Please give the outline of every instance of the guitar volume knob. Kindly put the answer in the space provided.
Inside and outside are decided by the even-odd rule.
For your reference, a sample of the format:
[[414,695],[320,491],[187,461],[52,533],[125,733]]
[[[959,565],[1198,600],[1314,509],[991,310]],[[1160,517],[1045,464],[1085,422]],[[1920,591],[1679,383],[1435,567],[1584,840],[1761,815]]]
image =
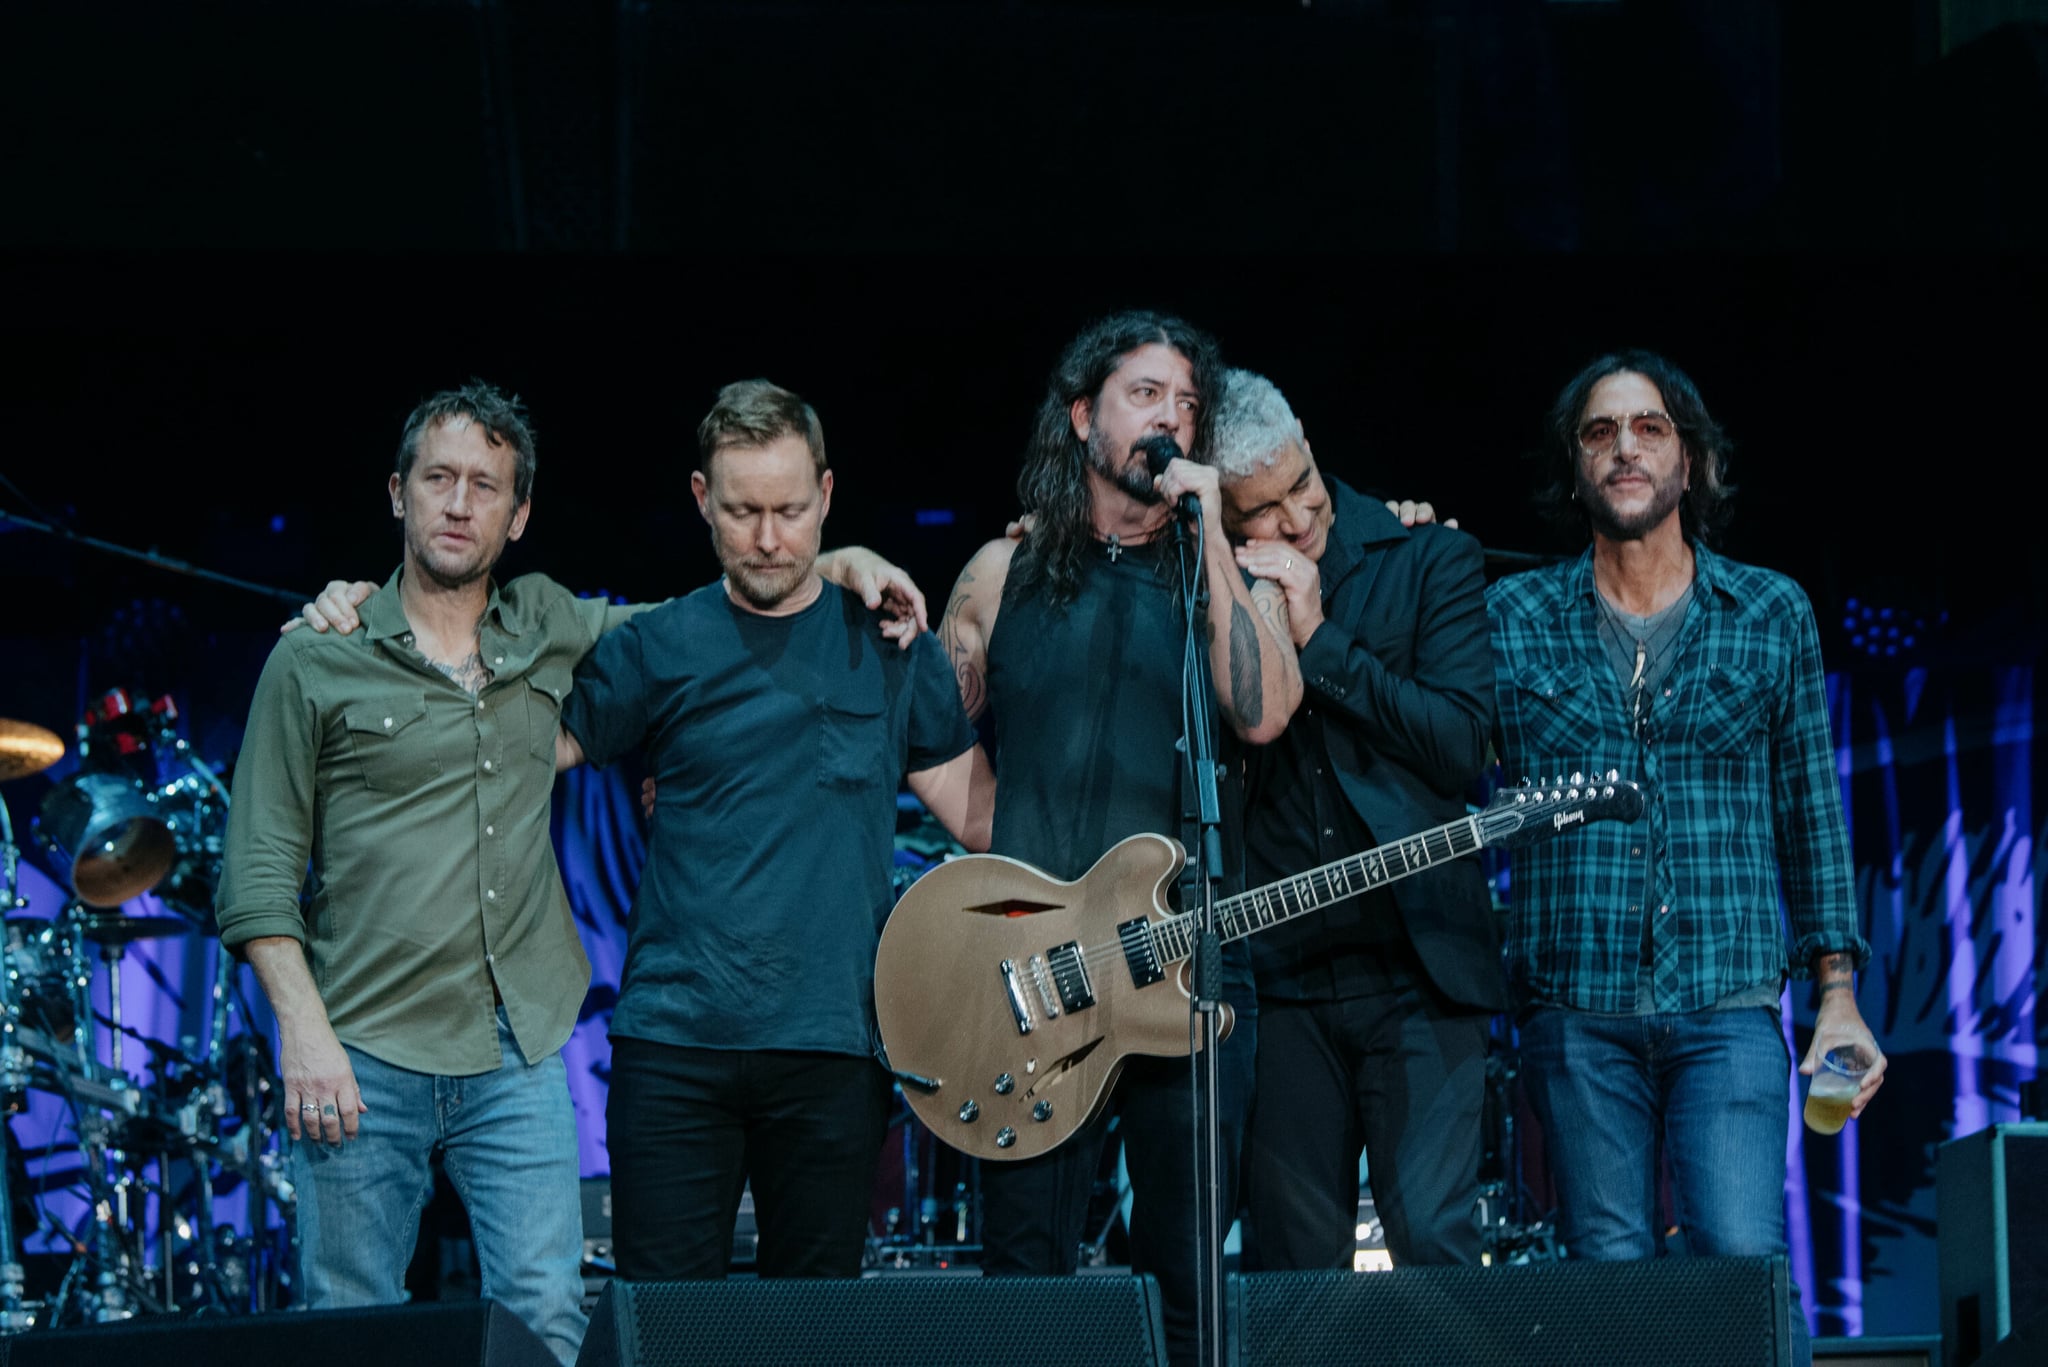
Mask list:
[[1032,1115],[1035,1121],[1042,1123],[1050,1119],[1053,1113],[1052,1103],[1046,1099],[1042,1099],[1034,1104]]
[[993,1089],[999,1095],[1008,1095],[1014,1090],[1014,1080],[1011,1074],[1006,1072],[999,1075],[993,1082]]
[[970,1098],[960,1106],[958,1114],[960,1120],[964,1123],[972,1123],[978,1119],[979,1113],[978,1102]]
[[1014,1146],[1017,1138],[1014,1129],[1006,1125],[998,1131],[995,1142],[998,1148],[1006,1149]]

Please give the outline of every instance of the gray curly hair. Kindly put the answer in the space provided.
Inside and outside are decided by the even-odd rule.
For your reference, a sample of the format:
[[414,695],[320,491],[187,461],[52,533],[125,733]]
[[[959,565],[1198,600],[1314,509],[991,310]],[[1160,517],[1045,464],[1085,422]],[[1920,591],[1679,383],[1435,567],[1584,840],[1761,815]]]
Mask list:
[[1210,462],[1225,480],[1243,479],[1275,464],[1277,455],[1290,444],[1303,440],[1303,428],[1278,388],[1262,375],[1234,367],[1225,373],[1222,400],[1213,408]]

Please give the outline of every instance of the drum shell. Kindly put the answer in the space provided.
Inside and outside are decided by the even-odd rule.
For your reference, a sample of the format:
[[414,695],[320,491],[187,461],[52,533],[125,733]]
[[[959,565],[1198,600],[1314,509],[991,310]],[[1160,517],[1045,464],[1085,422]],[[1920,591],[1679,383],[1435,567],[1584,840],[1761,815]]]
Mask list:
[[158,818],[147,791],[130,779],[114,773],[76,773],[53,787],[42,802],[37,825],[39,838],[61,866],[75,893],[90,906],[115,907],[154,886],[170,869],[176,856],[176,843],[169,828]]

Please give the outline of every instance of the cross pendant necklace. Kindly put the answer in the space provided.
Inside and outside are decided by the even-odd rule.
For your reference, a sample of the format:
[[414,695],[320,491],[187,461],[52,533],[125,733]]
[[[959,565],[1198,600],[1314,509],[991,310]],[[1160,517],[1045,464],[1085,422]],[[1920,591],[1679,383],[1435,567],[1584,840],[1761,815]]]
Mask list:
[[1106,550],[1108,558],[1112,564],[1116,563],[1119,559],[1122,549],[1118,535],[1113,533],[1108,536]]

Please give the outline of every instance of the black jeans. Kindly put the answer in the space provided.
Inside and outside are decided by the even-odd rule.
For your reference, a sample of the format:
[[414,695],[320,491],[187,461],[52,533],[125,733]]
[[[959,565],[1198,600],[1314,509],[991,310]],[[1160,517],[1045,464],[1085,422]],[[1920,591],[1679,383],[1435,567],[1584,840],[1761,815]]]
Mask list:
[[[1129,1232],[1133,1273],[1150,1273],[1159,1280],[1169,1355],[1174,1362],[1192,1362],[1196,1353],[1200,1271],[1196,1229],[1198,1188],[1194,1162],[1189,1059],[1183,1058],[1132,1058],[1126,1062],[1108,1111],[1051,1153],[1017,1163],[985,1162],[982,1167],[985,1275],[1049,1275],[1075,1272],[1080,1244],[1092,1233],[1085,1225],[1089,1197],[1113,1115],[1124,1144],[1132,1198]],[[1236,1009],[1236,1026],[1220,1048],[1222,1211],[1226,1230],[1236,1210],[1237,1176],[1249,1107],[1258,1028],[1256,1004],[1247,986],[1226,986],[1225,997]]]
[[1255,1097],[1247,1158],[1246,1197],[1250,1220],[1246,1259],[1265,1271],[1350,1267],[1355,1244],[1360,1151],[1368,1156],[1375,1210],[1383,1223],[1388,1251],[1396,1265],[1477,1263],[1482,1241],[1475,1221],[1490,1017],[1445,1002],[1426,986],[1410,986],[1327,1003],[1262,1000]]
[[757,1272],[763,1277],[854,1277],[860,1273],[876,1166],[887,1123],[889,1080],[870,1058],[803,1052],[714,1050],[615,1038],[607,1120],[612,1176],[614,1249],[619,1275],[630,1280],[713,1279],[726,1276],[742,1189],[751,1179],[759,1238]]

